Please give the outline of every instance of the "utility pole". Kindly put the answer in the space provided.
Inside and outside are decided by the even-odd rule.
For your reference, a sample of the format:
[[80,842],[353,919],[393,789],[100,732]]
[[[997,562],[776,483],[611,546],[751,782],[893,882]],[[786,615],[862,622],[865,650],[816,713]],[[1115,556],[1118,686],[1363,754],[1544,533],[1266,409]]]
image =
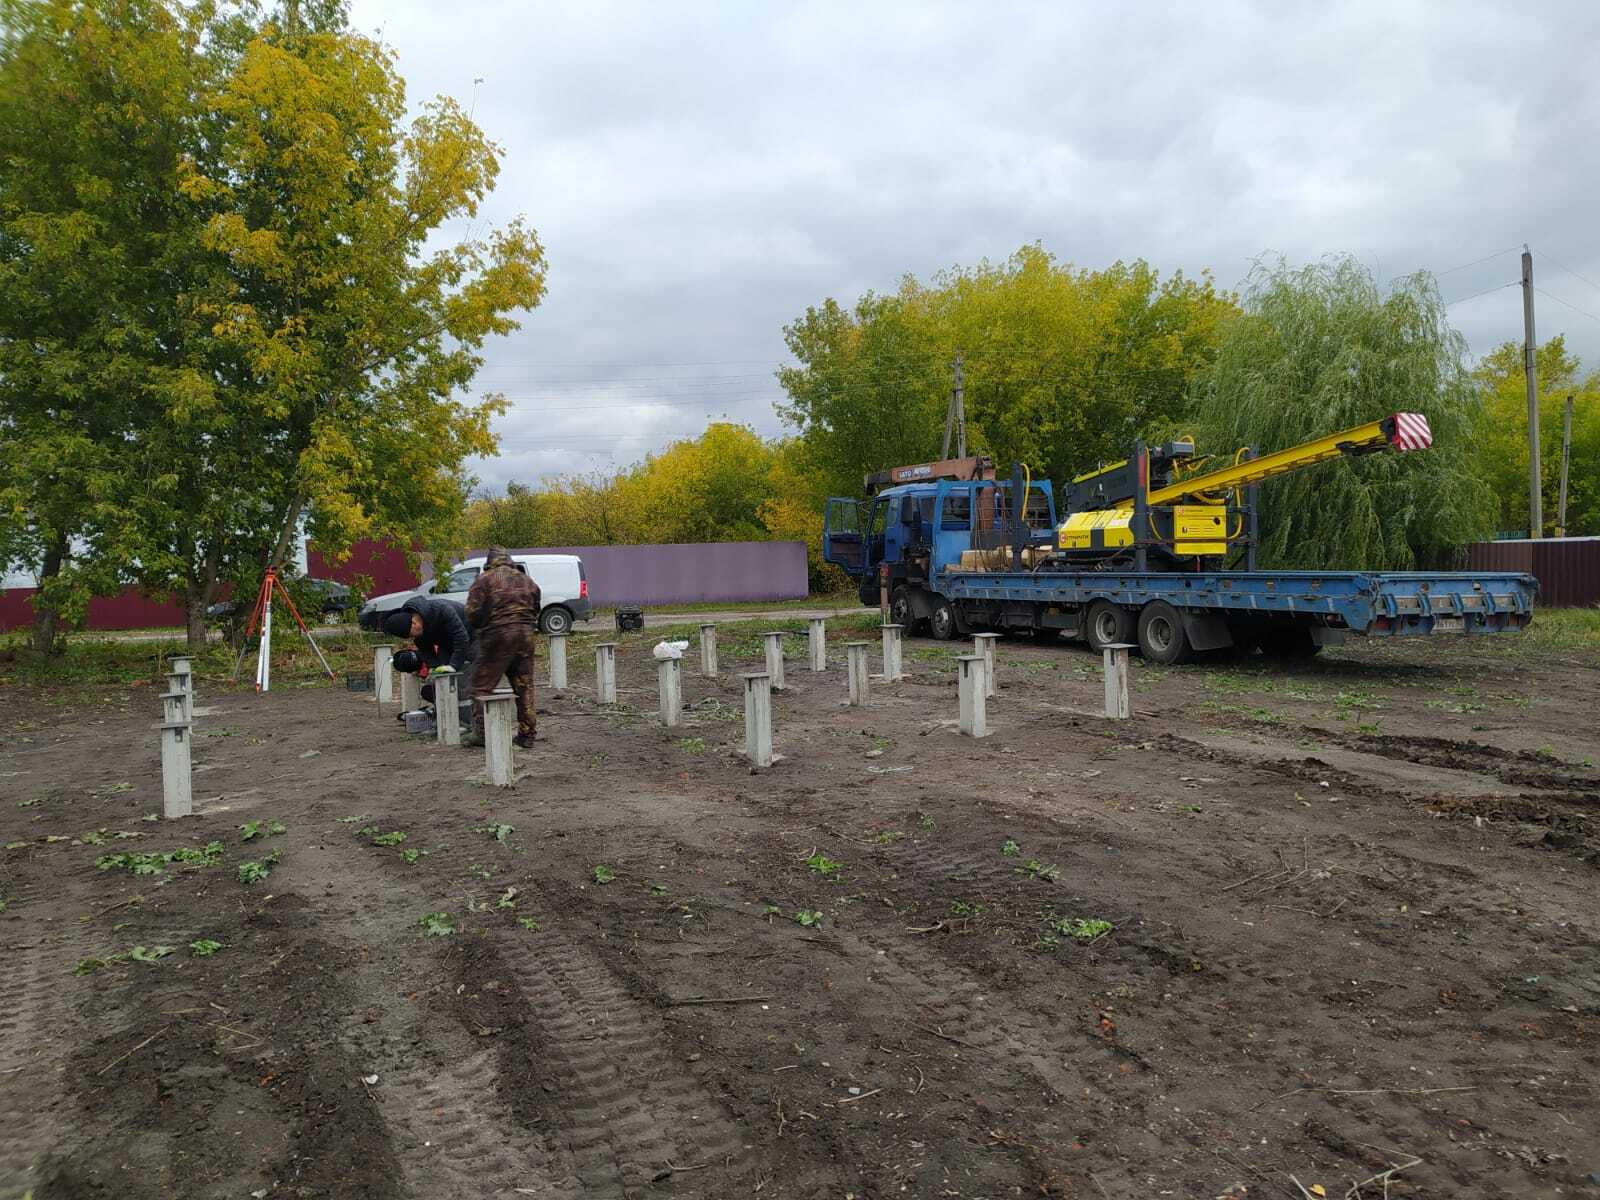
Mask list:
[[963,459],[967,456],[964,408],[964,391],[963,360],[961,352],[958,348],[954,365],[954,403],[956,423],[957,447],[957,457]]
[[958,348],[953,365],[953,386],[947,412],[941,458],[946,460],[950,458],[952,434],[957,436],[957,457],[962,458],[966,457],[964,405],[963,360],[961,352]]
[[1525,337],[1524,362],[1528,412],[1530,538],[1536,539],[1542,537],[1542,498],[1540,468],[1539,414],[1536,377],[1536,346],[1534,313],[1532,255],[1525,243],[1521,258]]
[[[941,459],[945,460],[949,459],[954,426],[957,390],[959,386],[959,366],[956,365],[954,378],[957,382],[953,383],[950,398],[947,404],[947,411],[942,448]],[[959,350],[956,357],[959,363]]]
[[1571,430],[1574,402],[1574,393],[1569,393],[1565,404],[1563,424],[1563,437],[1556,537],[1561,538],[1566,537],[1566,522]]

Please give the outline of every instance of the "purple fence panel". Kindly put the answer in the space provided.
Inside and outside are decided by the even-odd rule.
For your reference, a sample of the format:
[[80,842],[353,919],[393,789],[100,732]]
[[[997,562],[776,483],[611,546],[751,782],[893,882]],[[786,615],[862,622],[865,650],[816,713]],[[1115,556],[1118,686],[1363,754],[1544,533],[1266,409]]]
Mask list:
[[516,553],[575,554],[584,560],[590,599],[595,605],[731,602],[804,598],[809,594],[806,545],[799,541],[722,543],[539,547],[518,549]]

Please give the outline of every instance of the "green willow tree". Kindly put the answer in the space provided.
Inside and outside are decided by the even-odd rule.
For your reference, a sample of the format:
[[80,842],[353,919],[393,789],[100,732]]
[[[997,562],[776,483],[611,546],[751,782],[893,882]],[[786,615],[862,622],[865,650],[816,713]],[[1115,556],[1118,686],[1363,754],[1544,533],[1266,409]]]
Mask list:
[[1350,257],[1293,269],[1280,262],[1258,263],[1246,282],[1245,316],[1225,326],[1214,364],[1198,380],[1187,424],[1213,453],[1253,445],[1265,453],[1404,410],[1422,412],[1433,430],[1433,446],[1426,451],[1338,459],[1261,485],[1261,565],[1282,568],[1405,569],[1448,562],[1460,545],[1486,535],[1492,527],[1493,498],[1472,464],[1482,405],[1464,362],[1465,343],[1449,326],[1435,284],[1426,273],[1405,278],[1385,295],[1366,268]]

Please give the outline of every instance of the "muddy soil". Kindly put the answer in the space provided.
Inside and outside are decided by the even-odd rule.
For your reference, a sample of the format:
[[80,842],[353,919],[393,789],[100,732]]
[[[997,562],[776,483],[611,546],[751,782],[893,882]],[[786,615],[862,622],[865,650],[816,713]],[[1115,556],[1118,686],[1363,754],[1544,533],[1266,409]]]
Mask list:
[[1101,720],[1099,662],[1079,648],[1003,642],[987,740],[958,736],[953,647],[913,641],[904,682],[875,683],[866,709],[846,708],[841,645],[825,674],[810,673],[797,638],[773,712],[780,763],[757,774],[743,764],[738,652],[755,643],[728,637],[717,682],[686,666],[683,727],[659,727],[648,640],[624,641],[620,707],[601,710],[576,659],[571,692],[543,695],[542,735],[510,790],[485,785],[480,754],[411,738],[369,696],[309,685],[258,696],[201,679],[192,820],[162,825],[155,703],[145,689],[64,710],[49,696],[15,696],[0,741],[0,1131],[0,1197],[836,1197],[1600,1197],[1600,662],[1538,662],[1489,642],[1341,648],[1308,665],[1221,661],[1166,670],[1135,664],[1134,720]]

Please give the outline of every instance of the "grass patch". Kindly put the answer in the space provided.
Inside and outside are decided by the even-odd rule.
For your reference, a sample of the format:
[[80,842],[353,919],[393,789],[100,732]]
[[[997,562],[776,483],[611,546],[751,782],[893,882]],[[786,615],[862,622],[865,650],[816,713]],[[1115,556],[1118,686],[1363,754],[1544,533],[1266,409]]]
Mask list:
[[1558,650],[1564,653],[1600,653],[1600,607],[1539,609],[1536,605],[1532,624],[1519,634],[1496,636],[1493,641],[1519,644],[1520,649],[1540,651]]
[[[27,630],[0,634],[0,686],[28,686],[55,690],[104,686],[165,688],[168,657],[187,652],[183,636],[152,641],[121,641],[99,636],[69,637],[58,654],[41,654],[29,647]],[[312,650],[298,630],[278,628],[273,639],[272,674],[274,684],[280,686],[327,678]],[[317,643],[341,682],[345,673],[371,669],[373,647],[393,640],[348,627],[317,638]],[[194,657],[193,673],[202,691],[253,687],[253,650],[247,654],[237,685],[232,681],[238,649],[217,641]]]

